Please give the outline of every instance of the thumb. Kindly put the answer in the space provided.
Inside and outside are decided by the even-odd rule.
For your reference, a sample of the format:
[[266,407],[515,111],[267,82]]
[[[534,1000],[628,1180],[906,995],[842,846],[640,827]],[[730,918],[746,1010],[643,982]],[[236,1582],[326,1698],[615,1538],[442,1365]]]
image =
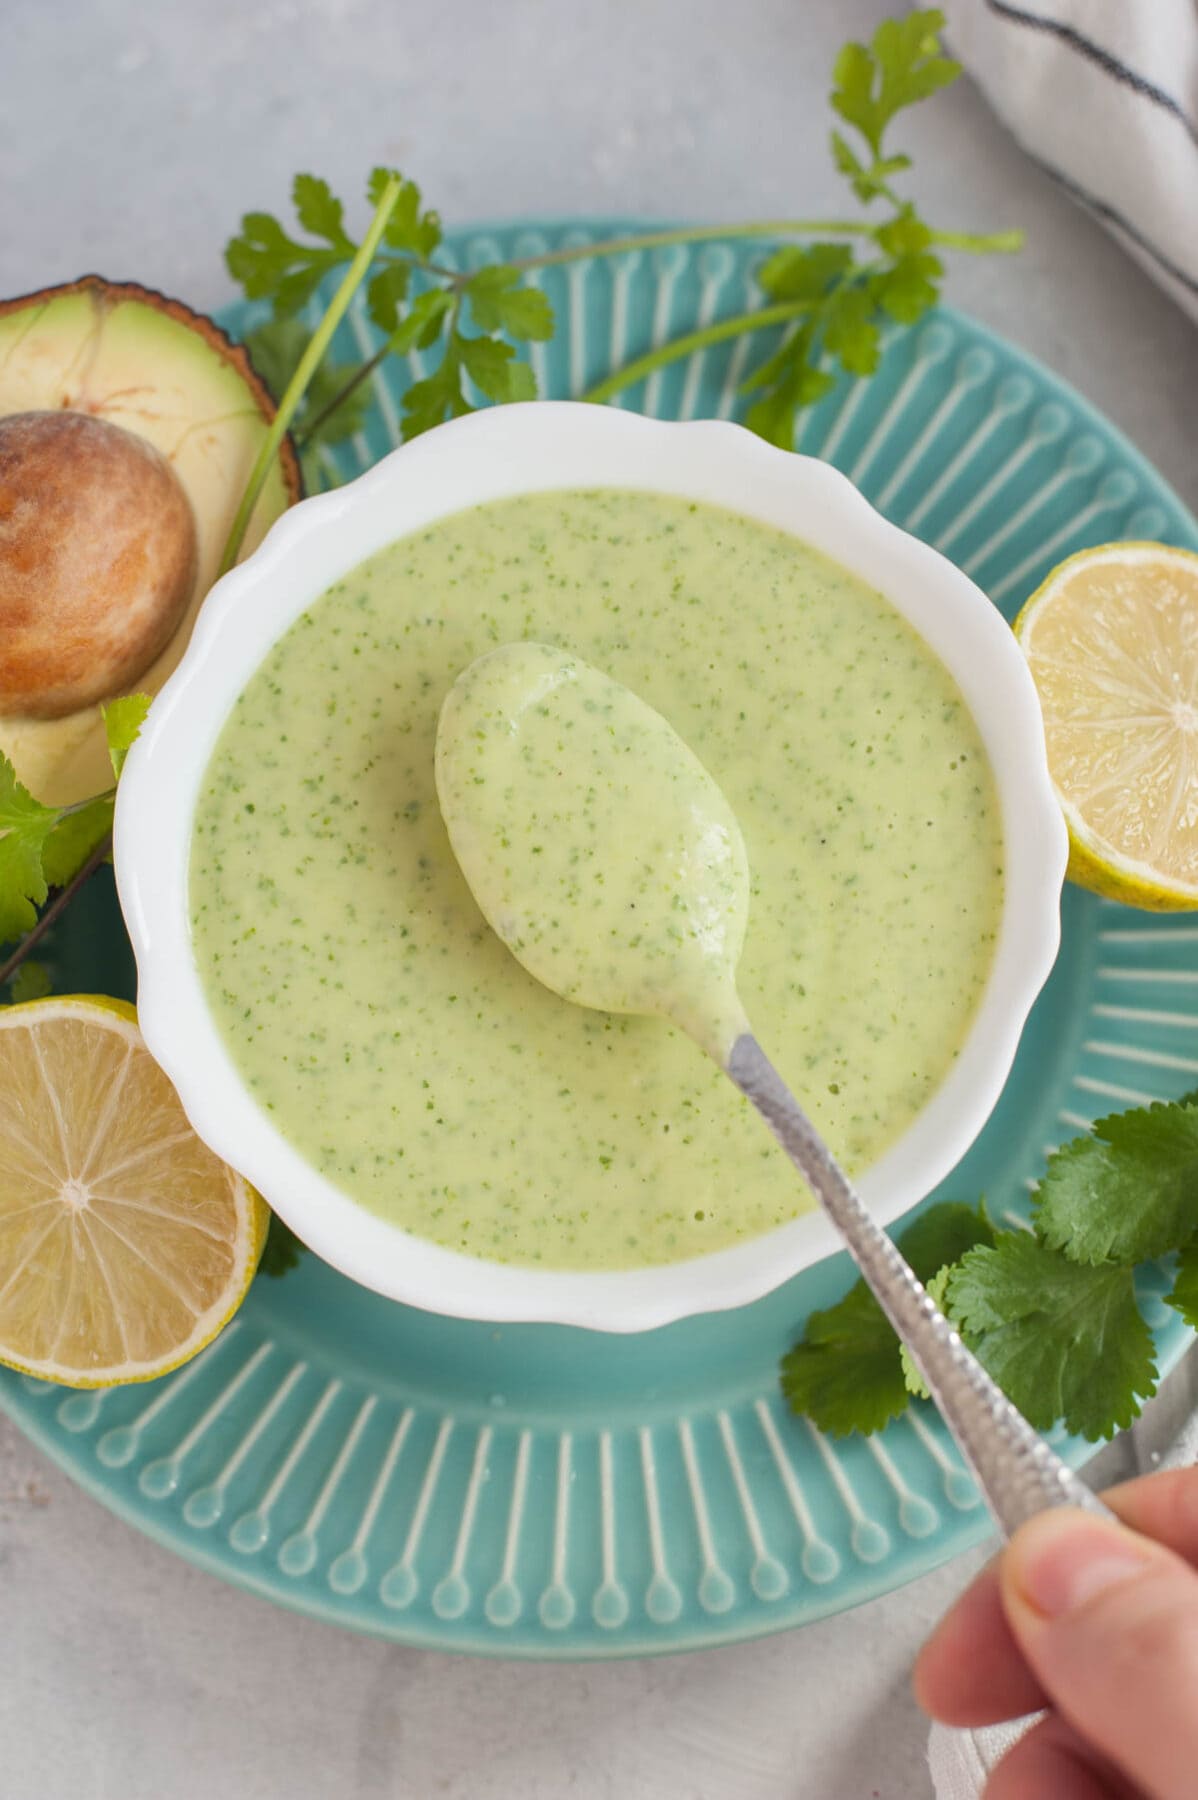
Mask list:
[[1001,1559],[1000,1578],[1004,1611],[1027,1661],[1057,1709],[1085,1739],[1156,1800],[1193,1800],[1198,1752],[1198,1573],[1169,1550],[1124,1528],[1069,1508],[1046,1510],[1019,1529]]

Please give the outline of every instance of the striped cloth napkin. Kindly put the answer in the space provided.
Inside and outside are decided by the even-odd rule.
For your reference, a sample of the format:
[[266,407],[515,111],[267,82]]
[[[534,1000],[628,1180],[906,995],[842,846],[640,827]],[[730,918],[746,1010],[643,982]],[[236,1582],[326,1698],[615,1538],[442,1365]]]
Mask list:
[[1032,0],[1026,5],[1000,0],[939,0],[947,20],[946,41],[1029,156],[1100,221],[1180,306],[1198,321],[1198,5],[1195,0]]

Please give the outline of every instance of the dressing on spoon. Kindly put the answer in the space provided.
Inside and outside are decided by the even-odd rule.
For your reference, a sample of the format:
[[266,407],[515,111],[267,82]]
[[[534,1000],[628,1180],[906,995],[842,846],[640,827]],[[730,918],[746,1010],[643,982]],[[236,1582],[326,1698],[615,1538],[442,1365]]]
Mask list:
[[566,999],[604,1012],[664,1015],[685,1030],[722,1066],[748,1023],[736,992],[736,972],[748,917],[750,877],[740,826],[717,784],[666,720],[623,685],[567,652],[538,643],[515,643],[490,652],[466,668],[443,703],[436,740],[435,783],[453,850],[487,922],[531,975]]
[[998,1522],[1008,1533],[1043,1507],[1067,1504],[1112,1516],[1019,1414],[960,1339],[877,1223],[753,1036],[736,991],[736,970],[747,923],[750,877],[740,826],[715,782],[666,720],[621,684],[559,648],[518,642],[488,653],[460,674],[441,709],[435,749],[435,782],[452,849],[487,921],[528,973],[568,1000],[604,1011],[663,1015],[691,1035],[753,1103],[842,1234],[859,1268],[922,1374]]

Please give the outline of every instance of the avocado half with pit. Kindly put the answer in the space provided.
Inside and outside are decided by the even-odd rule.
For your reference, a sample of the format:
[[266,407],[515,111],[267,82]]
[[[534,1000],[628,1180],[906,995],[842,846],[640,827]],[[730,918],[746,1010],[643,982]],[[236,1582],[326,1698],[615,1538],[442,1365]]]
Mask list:
[[[158,690],[184,653],[198,609],[215,576],[231,523],[275,407],[248,358],[210,319],[151,290],[90,275],[70,284],[0,303],[0,744],[23,782],[43,800],[64,805],[111,785],[98,703],[121,693]],[[286,439],[252,516],[241,551],[247,555],[302,490],[297,457]]]

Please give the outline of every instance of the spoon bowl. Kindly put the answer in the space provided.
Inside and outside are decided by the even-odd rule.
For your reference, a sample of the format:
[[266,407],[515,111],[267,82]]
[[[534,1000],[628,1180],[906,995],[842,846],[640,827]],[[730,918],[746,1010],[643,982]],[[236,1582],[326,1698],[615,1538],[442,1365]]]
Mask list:
[[566,651],[538,643],[514,643],[487,653],[464,670],[442,704],[436,741],[435,772],[441,811],[455,856],[486,920],[532,977],[570,1002],[605,1012],[663,1016],[678,1024],[720,1063],[748,1024],[736,993],[736,974],[749,912],[749,865],[740,825],[715,781],[664,717],[617,681]]

